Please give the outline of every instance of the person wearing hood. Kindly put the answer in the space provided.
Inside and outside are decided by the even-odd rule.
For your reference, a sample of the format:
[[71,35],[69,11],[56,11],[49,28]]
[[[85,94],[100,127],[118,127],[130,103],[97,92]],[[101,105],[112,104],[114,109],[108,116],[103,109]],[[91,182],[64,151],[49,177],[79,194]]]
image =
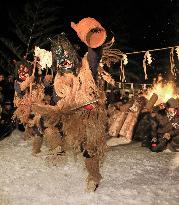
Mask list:
[[169,150],[174,152],[179,150],[179,120],[178,103],[176,99],[172,98],[170,98],[165,105],[165,109],[158,111],[158,112],[155,117],[156,122],[155,131],[154,130],[155,136],[153,136],[151,147],[151,151],[156,152],[161,152],[165,150],[165,149],[169,149]]

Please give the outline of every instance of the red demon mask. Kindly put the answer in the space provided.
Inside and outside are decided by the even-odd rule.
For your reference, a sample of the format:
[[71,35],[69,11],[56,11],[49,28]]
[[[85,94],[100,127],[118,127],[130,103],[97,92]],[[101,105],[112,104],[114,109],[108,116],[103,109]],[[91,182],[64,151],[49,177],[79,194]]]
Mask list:
[[20,79],[24,81],[26,80],[26,79],[29,75],[29,69],[24,65],[20,65],[20,68],[18,70],[18,74]]

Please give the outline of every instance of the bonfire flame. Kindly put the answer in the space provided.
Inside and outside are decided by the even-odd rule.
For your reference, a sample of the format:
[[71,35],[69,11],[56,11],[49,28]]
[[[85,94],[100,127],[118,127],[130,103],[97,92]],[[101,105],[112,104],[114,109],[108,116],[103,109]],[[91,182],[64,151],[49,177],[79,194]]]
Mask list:
[[175,98],[175,99],[179,97],[179,96],[176,91],[176,87],[174,82],[172,81],[166,82],[164,83],[161,79],[160,77],[160,80],[159,80],[153,84],[152,88],[147,89],[147,91],[145,96],[147,99],[151,99],[150,98],[153,94],[154,93],[158,95],[158,99],[156,103],[154,104],[157,105],[162,103],[166,103],[171,97]]

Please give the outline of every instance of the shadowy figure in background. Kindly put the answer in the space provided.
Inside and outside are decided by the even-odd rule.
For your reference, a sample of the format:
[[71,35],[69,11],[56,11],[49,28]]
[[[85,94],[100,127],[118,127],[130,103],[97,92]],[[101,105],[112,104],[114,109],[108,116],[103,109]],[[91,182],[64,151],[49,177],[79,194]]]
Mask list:
[[10,135],[13,130],[14,130],[15,126],[15,124],[13,120],[12,119],[13,112],[13,108],[10,101],[6,101],[4,106],[3,106],[1,115],[0,124],[0,138],[1,140],[5,138],[6,136]]
[[14,86],[14,79],[13,75],[9,75],[6,82],[5,83],[4,91],[5,91],[4,99],[5,103],[6,101],[10,101],[12,106],[13,106],[14,94],[15,93]]
[[0,103],[1,107],[4,101],[4,84],[5,86],[4,75],[2,74],[0,74],[0,101],[1,105]]
[[124,96],[122,98],[122,103],[124,104],[128,103],[130,99],[129,96],[129,92],[127,91],[125,91]]
[[165,108],[166,109],[159,110],[156,114],[154,118],[157,126],[153,127],[154,134],[155,133],[152,139],[151,151],[156,152],[161,152],[168,148],[171,151],[177,151],[178,148],[179,150],[179,118],[178,105],[177,100],[173,99],[175,98],[170,98],[167,102]]
[[6,124],[11,124],[12,122],[13,108],[10,101],[6,101],[4,106],[2,110],[1,117],[1,124],[5,125]]

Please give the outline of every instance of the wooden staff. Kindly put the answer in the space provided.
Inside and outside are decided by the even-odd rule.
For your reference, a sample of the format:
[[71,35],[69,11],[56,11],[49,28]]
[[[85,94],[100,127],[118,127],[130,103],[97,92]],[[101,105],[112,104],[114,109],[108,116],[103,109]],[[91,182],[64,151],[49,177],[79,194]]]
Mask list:
[[[36,75],[35,74],[35,70],[37,62],[37,57],[35,57],[33,64],[33,69],[32,76]],[[30,96],[32,92],[32,82],[30,82]]]
[[46,64],[46,77],[48,74],[48,68]]
[[54,76],[53,72],[53,69],[51,67],[51,72],[52,78],[53,80],[53,74]]

